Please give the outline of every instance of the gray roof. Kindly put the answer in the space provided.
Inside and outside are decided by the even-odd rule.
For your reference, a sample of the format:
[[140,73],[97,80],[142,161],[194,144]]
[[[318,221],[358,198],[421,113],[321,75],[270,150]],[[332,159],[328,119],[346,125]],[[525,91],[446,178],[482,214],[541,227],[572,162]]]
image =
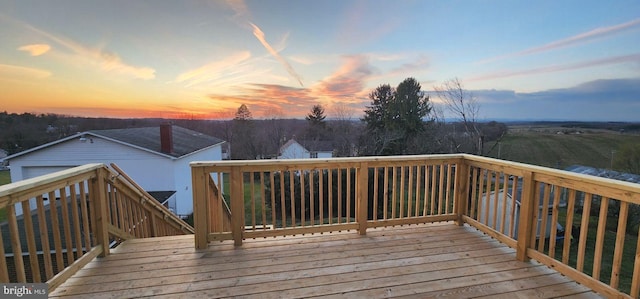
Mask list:
[[[91,134],[112,139],[143,148],[156,152],[161,153],[160,132],[160,127],[146,127],[142,128],[115,129],[105,130],[97,130],[89,131]],[[173,153],[167,154],[177,158],[217,144],[223,143],[224,141],[215,137],[209,136],[199,132],[173,125],[172,127],[173,141]]]
[[612,170],[579,165],[573,165],[566,168],[565,170],[572,172],[577,173],[607,178],[623,181],[640,184],[640,175],[620,172]]
[[[68,196],[67,201],[69,226],[72,228],[71,231],[72,236],[66,236],[64,230],[64,226],[61,201],[55,199],[59,228],[54,228],[51,221],[51,216],[50,205],[46,205],[44,211],[47,224],[47,233],[49,241],[50,251],[54,250],[54,237],[53,230],[56,229],[60,232],[60,239],[63,248],[66,248],[66,240],[70,238],[74,248],[80,247],[75,244],[76,242],[74,235],[74,220],[71,216],[73,207],[71,199]],[[25,231],[26,227],[24,221],[24,214],[17,216],[17,225],[21,248],[21,252],[28,252],[28,247],[26,233]],[[43,249],[42,242],[40,236],[40,224],[36,210],[32,210],[31,213],[36,250],[41,252]],[[5,221],[0,224],[0,228],[3,232],[2,236],[5,254],[14,254],[9,232],[8,222]],[[85,239],[83,223],[80,221],[79,226],[81,234],[81,241],[84,245]],[[78,215],[82,215],[81,205],[79,196],[78,195],[77,204]]]
[[299,142],[299,143],[309,151],[312,152],[332,152],[334,149],[332,142],[328,141],[314,140],[303,140]]
[[173,152],[169,154],[161,152],[160,133],[160,127],[152,127],[104,130],[95,130],[79,133],[42,145],[17,153],[1,159],[0,161],[9,160],[57,144],[81,137],[87,134],[107,139],[127,145],[136,147],[163,155],[178,158],[218,144],[224,143],[226,141],[199,132],[173,125],[172,128]]

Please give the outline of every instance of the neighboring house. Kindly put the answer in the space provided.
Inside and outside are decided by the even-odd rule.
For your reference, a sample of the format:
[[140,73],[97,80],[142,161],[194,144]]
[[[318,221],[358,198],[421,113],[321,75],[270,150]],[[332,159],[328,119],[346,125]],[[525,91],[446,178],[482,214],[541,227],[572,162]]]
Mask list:
[[280,148],[279,153],[278,159],[293,159],[316,158],[331,158],[333,155],[333,147],[330,142],[320,141],[303,141],[299,142],[294,139],[290,139]]
[[[181,127],[164,124],[159,127],[152,127],[86,131],[6,157],[11,165],[11,180],[15,182],[89,163],[115,163],[145,190],[160,197],[158,201],[175,211],[176,215],[185,216],[193,212],[190,162],[198,160],[221,160],[223,140]],[[19,205],[15,209],[21,211]]]

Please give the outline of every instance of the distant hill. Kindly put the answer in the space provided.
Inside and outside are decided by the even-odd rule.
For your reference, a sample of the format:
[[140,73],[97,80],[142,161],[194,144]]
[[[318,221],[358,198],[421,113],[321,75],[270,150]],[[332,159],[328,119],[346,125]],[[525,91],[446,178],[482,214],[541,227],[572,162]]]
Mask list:
[[[605,130],[601,127],[594,129],[577,128],[546,124],[545,126],[510,126],[508,132],[498,144],[494,142],[484,145],[488,156],[507,160],[563,169],[571,165],[582,165],[600,168],[611,168],[612,155],[625,143],[640,143],[640,135]],[[606,122],[601,125],[606,127]]]

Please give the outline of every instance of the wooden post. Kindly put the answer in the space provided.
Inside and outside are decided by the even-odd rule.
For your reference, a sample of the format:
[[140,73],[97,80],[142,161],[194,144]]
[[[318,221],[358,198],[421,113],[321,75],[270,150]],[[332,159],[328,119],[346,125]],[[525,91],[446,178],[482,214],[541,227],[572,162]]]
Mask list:
[[358,190],[357,221],[359,226],[358,230],[360,235],[366,235],[367,224],[368,216],[368,172],[369,170],[367,162],[363,162],[360,166],[358,173]]
[[109,218],[107,211],[107,198],[105,181],[106,177],[106,171],[103,167],[96,170],[97,176],[91,180],[91,187],[90,198],[96,211],[95,210],[96,221],[95,232],[97,244],[101,245],[102,251],[99,257],[104,257],[110,254],[109,233],[108,234]]
[[455,202],[454,208],[454,212],[457,216],[456,224],[461,227],[464,223],[463,218],[467,210],[467,206],[469,195],[469,183],[470,179],[469,170],[469,166],[467,165],[465,160],[459,160],[456,166],[455,182],[454,184],[455,190],[454,194],[455,194],[454,202]]
[[527,172],[523,177],[523,190],[521,194],[521,202],[518,229],[518,233],[516,251],[516,258],[521,261],[528,261],[527,250],[531,245],[532,238],[531,234],[535,234],[536,225],[533,222],[535,218],[533,213],[537,213],[538,207],[535,207],[536,200],[535,199],[535,183],[532,172]]
[[206,249],[208,245],[209,224],[208,218],[210,208],[207,195],[208,173],[201,167],[192,167],[192,188],[194,212],[194,228],[195,232],[194,236],[196,249]]
[[241,246],[242,244],[244,227],[244,202],[243,181],[243,177],[242,173],[238,167],[233,167],[230,175],[231,195],[230,193],[231,207],[231,229],[235,247],[236,246]]

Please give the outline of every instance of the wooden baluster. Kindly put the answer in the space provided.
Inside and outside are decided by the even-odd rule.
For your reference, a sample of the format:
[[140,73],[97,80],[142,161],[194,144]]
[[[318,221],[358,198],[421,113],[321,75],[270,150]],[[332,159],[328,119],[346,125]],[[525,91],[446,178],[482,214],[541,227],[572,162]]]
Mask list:
[[521,204],[518,231],[516,258],[521,261],[526,261],[530,258],[527,254],[527,249],[531,247],[531,234],[535,235],[534,213],[537,213],[538,207],[534,205],[536,202],[534,196],[535,182],[533,178],[533,173],[527,171],[523,177],[523,188],[521,196]]
[[305,171],[301,169],[299,170],[300,176],[300,204],[301,214],[300,212],[301,226],[303,227],[305,226],[306,218],[306,207],[305,184]]
[[275,192],[276,189],[274,175],[275,177],[275,172],[271,172],[269,175],[271,189],[270,200],[271,198],[272,225],[275,230],[277,227],[276,220],[277,222],[277,216]]
[[445,189],[445,184],[444,186],[445,178],[445,167],[444,163],[439,165],[440,170],[439,174],[440,174],[439,180],[438,193],[438,198],[437,215],[441,215],[446,209],[446,207],[444,207]]
[[454,192],[455,196],[454,201],[454,212],[457,216],[456,223],[457,225],[461,226],[465,223],[463,217],[467,212],[467,207],[469,195],[469,183],[470,179],[469,174],[469,168],[467,164],[462,161],[459,161],[456,166],[455,180],[454,185]]
[[250,190],[251,194],[250,193],[251,209],[251,220],[252,230],[255,231],[256,229],[256,213],[255,208],[256,204],[255,195],[255,182],[254,180],[255,176],[255,172],[249,172],[250,179],[249,177]]
[[309,206],[310,210],[310,222],[312,226],[315,225],[315,206],[314,185],[314,174],[315,170],[310,170],[309,173],[309,194],[310,202]]
[[295,175],[294,170],[290,170],[289,173],[290,182],[289,180],[290,197],[290,204],[291,222],[291,226],[294,227],[297,225],[296,219],[295,202]]
[[327,186],[328,192],[328,223],[331,224],[333,223],[333,175],[333,171],[330,167],[328,170],[328,188]]
[[516,206],[516,197],[518,186],[519,178],[514,176],[513,179],[511,194],[512,194],[511,203],[510,225],[509,231],[510,230],[509,236],[512,238],[515,238],[516,230],[515,232],[516,221],[519,221],[515,218]]
[[62,250],[62,245],[59,220],[57,209],[57,204],[56,199],[55,192],[49,192],[49,202],[51,222],[51,230],[53,234],[54,245],[54,249],[56,260],[56,267],[54,273],[57,273],[63,269],[64,269],[64,262]]
[[[26,200],[21,202],[23,214],[23,220],[25,236],[27,243],[27,247],[29,255],[29,264],[33,279],[32,282],[42,282],[40,272],[40,268],[39,264],[34,231],[33,221],[31,213],[30,200]],[[44,213],[44,210],[40,211],[36,210],[36,214]]]
[[4,233],[1,226],[0,227],[0,255],[5,257],[0,259],[0,282],[3,283],[9,283],[10,281],[8,271],[8,267],[5,254],[4,247],[3,235]]
[[508,194],[508,176],[507,174],[503,172],[500,177],[501,177],[500,182],[502,182],[502,188],[498,188],[502,193],[502,212],[500,216],[500,225],[498,231],[503,234],[508,234],[506,231],[507,212]]
[[[472,177],[471,196],[471,204],[470,217],[477,220],[476,216],[477,212],[476,206],[479,201],[477,192],[478,188],[478,182],[479,170],[477,167],[473,167]],[[479,194],[480,198],[483,195]]]
[[22,247],[20,242],[20,238],[14,204],[9,204],[6,208],[6,215],[9,226],[9,231],[12,248],[13,252],[15,269],[17,277],[17,282],[22,283],[26,282],[25,269],[22,254]]
[[342,198],[343,200],[342,191],[342,169],[338,168],[337,171],[337,175],[338,187],[337,185],[338,192],[337,197],[338,195],[337,202],[338,205],[337,210],[338,213],[337,218],[337,223],[342,223],[341,219],[342,217]]
[[551,228],[549,242],[549,256],[555,259],[555,252],[557,233],[558,229],[557,228],[559,212],[559,205],[560,201],[561,187],[555,185],[555,191],[554,195],[552,213]]
[[436,201],[436,194],[438,193],[437,186],[437,166],[432,164],[431,169],[432,173],[431,174],[432,179],[430,191],[431,192],[430,211],[430,215],[435,215]]
[[73,224],[75,239],[76,258],[80,258],[84,254],[82,248],[83,248],[81,234],[81,226],[79,214],[78,210],[80,207],[77,200],[78,195],[76,191],[76,185],[74,184],[70,186],[71,204],[72,208],[71,212],[73,220]]
[[583,267],[584,265],[587,236],[589,221],[590,212],[592,201],[592,194],[586,192],[583,206],[582,217],[580,229],[580,234],[578,248],[576,269],[581,272],[583,272]]
[[[48,280],[53,277],[53,266],[50,251],[51,253],[49,242],[48,226],[46,221],[45,208],[42,195],[36,196],[36,203],[38,214],[38,219],[40,234],[40,238],[43,254],[43,261],[45,272],[45,280]],[[87,233],[87,239],[89,239],[88,235]]]
[[378,196],[378,186],[379,170],[377,167],[373,168],[374,177],[373,198],[373,214],[372,216],[374,221],[377,221],[378,217],[378,203],[379,205]]
[[538,251],[544,252],[545,246],[546,235],[548,216],[548,210],[550,193],[550,189],[549,184],[544,184],[543,200],[542,205],[539,209],[541,215],[540,230],[538,238],[539,239],[538,246]]
[[398,192],[397,185],[396,180],[397,182],[397,167],[393,166],[392,183],[392,196],[391,219],[395,219],[396,217],[396,200]]
[[262,222],[263,230],[266,230],[267,226],[266,211],[266,204],[265,187],[264,172],[260,171],[260,196],[261,200],[262,216]]
[[416,186],[415,193],[415,201],[414,216],[416,217],[420,216],[419,207],[420,209],[420,197],[421,171],[421,166],[419,165],[417,166],[416,167],[416,173],[415,188]]
[[319,211],[319,224],[322,225],[324,224],[324,175],[324,171],[320,169],[318,178],[319,182]]
[[398,168],[400,168],[400,180],[399,201],[399,218],[401,219],[405,217],[404,209],[405,203],[405,177],[406,169],[405,165]]
[[[572,238],[573,220],[575,211],[574,211],[576,195],[576,190],[570,188],[568,192],[567,207],[567,212],[565,226],[565,240],[563,244],[563,248],[562,261],[563,264],[568,264],[570,255],[570,246],[572,242]],[[567,237],[569,239],[567,242]]]
[[[625,201],[620,201],[620,207],[615,246],[612,267],[610,286],[618,290],[620,277],[623,254],[624,245],[626,233],[626,228],[628,216],[628,209],[629,203]],[[636,259],[638,258],[636,255]]]
[[453,212],[452,199],[451,200],[453,190],[456,187],[451,185],[455,182],[452,178],[452,174],[453,172],[451,163],[450,162],[447,166],[446,173],[446,182],[445,193],[446,191],[445,207],[444,214],[448,214],[451,212]]
[[478,169],[479,171],[479,176],[480,180],[478,183],[478,193],[477,216],[477,220],[482,223],[486,225],[487,220],[488,216],[485,212],[485,208],[488,199],[483,190],[486,182],[486,170],[482,169]]
[[[208,245],[208,238],[210,226],[210,219],[208,219],[211,209],[213,208],[209,200],[209,174],[201,167],[192,167],[191,169],[192,175],[192,190],[194,205],[194,228],[195,232],[194,236],[196,249],[205,249]],[[155,215],[151,215],[152,236],[158,236],[162,235],[161,227],[160,227]],[[222,205],[216,205],[215,208],[220,209]],[[222,175],[218,174],[218,178]]]
[[287,221],[286,214],[286,210],[285,189],[285,171],[283,170],[281,171],[280,172],[280,191],[281,199],[280,197],[281,203],[281,215],[282,215],[281,219],[282,225],[281,223],[282,228],[286,228],[287,227],[286,222]]
[[631,287],[630,292],[631,297],[636,298],[640,297],[640,231],[639,229],[638,233],[635,256]]
[[356,216],[358,224],[358,230],[360,235],[364,235],[366,234],[368,215],[368,173],[369,171],[367,162],[363,162],[358,170],[358,176],[357,187],[358,193],[357,197],[358,203],[357,207],[358,207]]
[[67,196],[66,187],[60,188],[60,197],[62,214],[64,237],[65,235],[65,244],[67,252],[66,257],[67,255],[67,263],[72,264],[75,260],[73,252],[73,245],[72,243],[73,237],[71,233],[71,226],[69,220],[69,216]]
[[426,216],[430,213],[428,213],[429,191],[429,167],[426,163],[424,166],[424,184],[423,193],[424,191],[423,200],[423,204],[422,215]]
[[500,173],[496,172],[493,172],[494,183],[493,186],[493,199],[494,197],[493,203],[492,210],[493,208],[492,219],[492,227],[496,230],[498,230],[498,226],[497,222],[499,201],[499,187]]
[[389,171],[388,166],[384,166],[384,172],[383,193],[383,219],[386,220],[388,219],[388,211],[389,191]]
[[346,180],[346,223],[351,222],[352,215],[351,202],[352,201],[351,190],[352,185],[351,178],[351,172],[352,168],[345,168]]
[[90,230],[89,221],[91,218],[88,211],[87,200],[87,194],[85,184],[86,180],[79,185],[80,197],[80,204],[81,208],[82,220],[84,240],[84,250],[89,251],[92,247],[92,241],[90,235]]
[[593,260],[593,270],[592,277],[597,280],[600,280],[601,265],[604,242],[604,238],[606,229],[606,223],[608,211],[609,199],[603,196],[600,201],[600,210],[598,219],[598,223],[596,236],[595,249]]
[[231,193],[231,211],[232,233],[234,241],[234,245],[238,246],[242,245],[245,221],[244,220],[245,211],[244,202],[244,193],[243,189],[244,185],[243,180],[243,174],[238,167],[234,167],[230,173]]

